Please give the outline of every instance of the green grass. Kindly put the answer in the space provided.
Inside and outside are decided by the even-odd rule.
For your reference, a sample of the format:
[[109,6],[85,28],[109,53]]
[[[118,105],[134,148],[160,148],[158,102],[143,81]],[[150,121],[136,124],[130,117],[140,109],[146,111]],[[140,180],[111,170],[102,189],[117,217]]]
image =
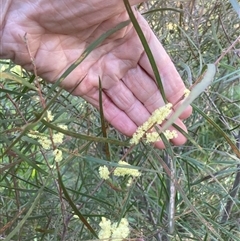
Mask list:
[[[218,240],[231,241],[240,240],[240,196],[239,192],[240,178],[240,127],[240,71],[239,42],[228,49],[239,36],[240,20],[230,2],[225,0],[220,2],[212,1],[205,2],[189,1],[152,1],[138,6],[172,58],[186,84],[189,88],[199,80],[205,80],[201,76],[206,69],[206,64],[213,64],[221,57],[216,67],[216,74],[210,85],[192,104],[194,108],[193,114],[186,122],[189,132],[189,141],[182,147],[170,147],[165,150],[156,150],[152,146],[141,143],[133,148],[129,146],[128,138],[122,135],[110,126],[104,127],[102,114],[79,97],[75,97],[57,87],[55,88],[41,80],[40,84],[42,95],[54,117],[53,122],[45,121],[46,112],[41,103],[33,82],[34,76],[8,60],[1,60],[0,69],[6,76],[0,80],[0,237],[6,240],[96,240],[102,216],[118,223],[122,217],[127,217],[131,227],[130,240]],[[104,181],[99,177],[98,168],[103,165],[113,169],[118,166],[117,161],[123,158],[142,173],[141,177],[134,179],[132,186],[127,187],[128,178],[112,176],[110,180]],[[47,150],[43,149],[38,140],[28,136],[31,130],[38,131],[48,138],[61,131],[64,135],[63,143],[56,146],[63,152],[63,161],[56,163],[51,149]],[[67,125],[68,130],[60,130],[58,124]]]

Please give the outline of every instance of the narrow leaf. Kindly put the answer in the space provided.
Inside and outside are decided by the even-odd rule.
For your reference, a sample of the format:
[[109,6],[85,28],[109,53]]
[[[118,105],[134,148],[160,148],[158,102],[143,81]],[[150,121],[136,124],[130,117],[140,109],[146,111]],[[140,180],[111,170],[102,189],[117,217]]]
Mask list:
[[92,136],[81,134],[67,130],[65,130],[51,123],[46,121],[47,120],[42,119],[41,122],[45,125],[50,128],[66,135],[81,139],[91,141],[107,143],[110,143],[122,146],[128,145],[127,143],[120,141],[112,139],[101,137]]
[[70,197],[62,181],[62,179],[60,174],[58,171],[58,179],[60,187],[61,187],[66,199],[67,200],[69,204],[72,208],[74,212],[80,219],[83,223],[93,235],[94,235],[97,239],[98,237],[95,231],[94,230],[85,218],[80,212]]
[[[102,103],[102,89],[101,80],[99,77],[99,109],[101,121],[101,127],[104,139],[105,138],[107,138],[107,130],[105,121],[103,108]],[[109,144],[108,142],[105,142],[105,149],[106,157],[109,161],[111,160]]]
[[157,66],[152,53],[150,49],[146,39],[141,28],[138,23],[138,22],[135,17],[131,7],[128,1],[129,0],[123,0],[130,19],[139,37],[150,63],[158,86],[160,92],[165,103],[167,103],[167,101],[163,86],[159,73]]
[[230,1],[233,8],[237,13],[240,19],[240,3],[239,5],[238,1],[234,0],[228,0]]
[[174,113],[169,120],[168,119],[164,125],[163,124],[162,131],[163,131],[169,128],[177,119],[182,113],[198,96],[212,83],[216,70],[216,68],[214,64],[208,64],[207,66],[208,68],[201,82],[197,83],[191,91],[189,95],[183,102],[179,107]]
[[4,79],[6,79],[13,80],[13,81],[18,83],[28,88],[36,91],[38,89],[33,85],[31,84],[23,78],[21,77],[8,72],[0,72],[0,77]]
[[227,142],[231,147],[233,152],[235,153],[238,158],[240,158],[240,152],[238,148],[228,136],[221,128],[220,126],[209,117],[202,111],[196,106],[193,104],[192,103],[192,107],[208,121],[218,132],[218,133],[222,135]]
[[29,200],[28,204],[26,205],[28,205],[32,204],[27,213],[18,224],[8,236],[3,240],[8,241],[12,240],[12,237],[18,233],[21,229],[24,224],[27,220],[33,211],[39,200],[44,189],[45,185],[43,185],[39,190],[36,196],[35,198],[34,196],[34,200]]

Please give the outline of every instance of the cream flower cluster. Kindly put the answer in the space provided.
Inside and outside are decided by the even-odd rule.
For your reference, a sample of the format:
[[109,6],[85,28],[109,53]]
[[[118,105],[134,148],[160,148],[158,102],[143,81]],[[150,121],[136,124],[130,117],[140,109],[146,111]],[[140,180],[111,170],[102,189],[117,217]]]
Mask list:
[[190,92],[190,90],[189,89],[185,89],[184,92],[184,96],[185,98],[189,96]]
[[[51,149],[52,141],[56,146],[62,144],[64,136],[64,134],[59,132],[57,133],[53,133],[52,136],[52,140],[51,142],[50,138],[44,134],[37,131],[35,131],[31,130],[28,135],[30,137],[37,140],[43,148],[43,149],[48,150],[50,150]],[[62,159],[62,151],[59,149],[55,149],[53,152],[54,157],[56,162],[60,162]],[[52,111],[47,111],[47,115],[46,120],[48,121],[52,121],[54,117],[53,116],[51,112]],[[67,126],[65,125],[59,124],[58,127],[63,128],[61,129],[67,130]]]
[[[156,142],[161,140],[161,138],[157,132],[153,132],[149,133],[146,133],[146,141],[147,143]],[[171,130],[173,131],[167,130],[163,132],[164,135],[167,140],[170,140],[177,137],[178,135],[176,130]]]
[[[141,176],[141,173],[136,169],[128,168],[128,166],[130,167],[132,166],[128,163],[124,161],[119,161],[118,164],[120,165],[124,165],[124,167],[118,167],[114,170],[113,175],[118,176],[124,176],[128,175],[133,177],[137,177]],[[99,167],[99,174],[101,178],[105,180],[109,179],[110,172],[109,171],[106,165]]]
[[[129,175],[134,177],[138,177],[141,176],[141,172],[140,174],[139,170],[126,167],[117,167],[114,171],[114,175],[117,176],[122,176]],[[121,165],[127,166],[131,167],[132,166],[128,163],[124,161],[119,161],[118,164]]]
[[62,151],[59,149],[55,149],[53,152],[54,157],[55,155],[55,160],[56,162],[60,162],[61,161],[63,157],[62,156]]
[[101,228],[100,233],[99,231],[98,237],[103,240],[109,240],[109,239],[111,236],[112,232],[111,221],[106,219],[105,217],[102,217],[102,221],[99,224],[99,225]]
[[121,241],[125,239],[129,236],[130,232],[129,224],[126,218],[122,218],[119,224],[116,222],[112,224],[110,220],[109,220],[104,217],[102,217],[102,220],[99,225],[101,228],[100,232],[99,232],[98,236],[100,240],[110,241],[111,240],[117,241]]
[[[48,137],[41,133],[37,131],[29,131],[31,132],[27,135],[30,137],[38,140],[38,141],[42,146],[45,150],[47,150],[51,149],[51,145],[52,143],[49,137]],[[52,138],[54,144],[61,144],[63,142],[64,134],[62,133],[53,133]],[[59,127],[63,128],[63,125],[59,126]],[[65,127],[66,129],[66,126]]]
[[47,121],[51,121],[55,118],[54,117],[51,112],[52,111],[47,110],[47,117],[43,119],[46,119]]
[[107,166],[104,165],[104,166],[99,167],[99,174],[102,179],[107,180],[109,177],[110,173],[107,167]]
[[[136,131],[133,135],[132,139],[130,140],[130,144],[138,144],[141,139],[145,134],[146,138],[146,142],[155,142],[159,140],[160,140],[159,134],[157,132],[147,133],[154,125],[159,125],[169,116],[171,112],[172,105],[173,104],[169,103],[164,106],[159,108],[160,109],[155,110],[149,118],[143,125],[138,127]],[[168,130],[163,134],[165,135],[167,139],[171,139],[176,137],[178,132],[174,131],[173,132]]]

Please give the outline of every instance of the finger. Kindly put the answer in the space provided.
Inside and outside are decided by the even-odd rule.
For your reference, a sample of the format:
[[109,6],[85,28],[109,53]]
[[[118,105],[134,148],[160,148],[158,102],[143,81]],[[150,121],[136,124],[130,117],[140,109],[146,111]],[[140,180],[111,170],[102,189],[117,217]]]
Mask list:
[[[144,18],[140,15],[138,18],[141,26],[143,26],[143,30],[145,31],[149,46],[154,56],[155,61],[158,68],[159,72],[164,88],[166,96],[168,101],[174,104],[179,101],[182,97],[185,89],[185,86],[172,61],[157,38],[151,30]],[[150,75],[154,80],[155,77],[147,56],[145,52],[139,62],[139,63],[149,76]]]
[[[171,127],[167,128],[171,131],[175,130],[176,131],[177,131],[177,137],[174,138],[170,140],[173,144],[173,145],[178,146],[183,145],[186,141],[187,140],[185,136],[176,130],[172,125]],[[182,121],[178,119],[179,120],[176,120],[175,124],[179,127],[184,131],[187,132],[186,126],[184,125]],[[164,141],[159,141],[154,143],[154,146],[160,149],[164,149],[165,147],[164,143],[162,142]]]
[[125,84],[131,91],[136,97],[139,101],[143,103],[147,110],[151,113],[158,108],[164,105],[166,105],[165,104],[157,86],[154,80],[139,66],[135,67],[137,68],[131,69],[129,70],[126,75],[123,79],[123,81]]
[[148,111],[144,105],[140,102],[132,92],[132,90],[127,87],[122,81],[120,81],[115,85],[113,86],[109,89],[103,90],[106,94],[111,100],[121,111],[125,112],[128,117],[138,126],[145,122],[149,117],[150,115]]
[[[190,105],[188,106],[187,107],[180,115],[179,118],[182,120],[186,119],[191,115],[192,111],[192,107]],[[185,100],[181,100],[180,102],[176,104],[173,108],[175,111],[179,108],[184,101]]]
[[[103,92],[102,93],[102,105],[105,119],[113,126],[119,131],[125,135],[130,136],[132,136],[135,131],[136,131],[137,127],[137,126],[129,117],[124,111],[117,107],[107,95]],[[83,98],[98,109],[99,109],[99,89],[96,88],[90,92],[86,95],[82,96]]]

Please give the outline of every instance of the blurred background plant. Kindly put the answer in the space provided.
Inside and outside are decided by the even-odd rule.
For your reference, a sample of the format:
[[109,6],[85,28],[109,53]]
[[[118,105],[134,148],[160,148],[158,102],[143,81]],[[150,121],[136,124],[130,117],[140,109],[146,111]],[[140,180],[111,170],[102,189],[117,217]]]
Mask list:
[[[239,4],[235,1],[199,1],[191,0],[181,1],[165,0],[143,2],[138,7],[172,58],[186,84],[189,88],[200,80],[206,64],[216,63],[217,71],[212,85],[193,102],[194,110],[192,116],[185,122],[189,128],[188,142],[182,147],[170,147],[165,150],[157,150],[150,144],[140,143],[131,149],[128,139],[104,122],[103,115],[79,97],[75,97],[57,87],[53,87],[8,60],[1,60],[0,65],[0,194],[0,240],[96,240],[102,226],[100,222],[108,220],[115,226],[126,218],[129,224],[130,234],[125,240],[240,240],[240,203],[239,199],[240,169],[239,141],[240,137],[240,67],[240,47],[239,42],[240,24],[239,13],[235,12]],[[113,176],[114,169],[119,167],[119,160],[127,161],[134,172],[140,172],[142,176]],[[109,179],[100,179],[99,168],[104,166],[109,170]]]

